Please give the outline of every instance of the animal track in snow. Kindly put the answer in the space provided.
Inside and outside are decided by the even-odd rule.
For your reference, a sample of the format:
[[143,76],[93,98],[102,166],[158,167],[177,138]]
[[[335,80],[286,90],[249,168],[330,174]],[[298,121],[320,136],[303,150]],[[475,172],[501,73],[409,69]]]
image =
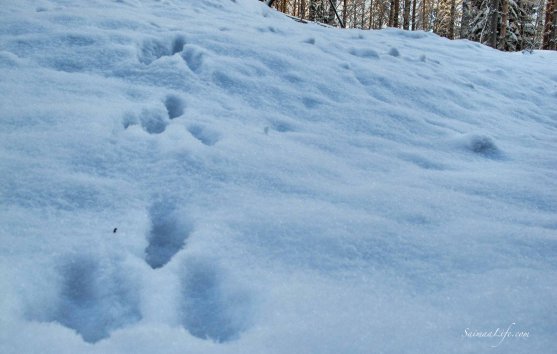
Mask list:
[[220,134],[216,131],[199,124],[193,124],[188,127],[188,131],[197,139],[202,143],[208,146],[211,146],[217,143],[220,139]]
[[208,260],[199,258],[189,258],[184,266],[184,272],[181,277],[181,302],[180,315],[182,324],[192,335],[204,339],[208,339],[218,342],[224,342],[237,339],[240,333],[248,327],[250,311],[250,300],[246,293],[231,288],[224,283],[222,273],[219,268]]
[[492,155],[498,153],[498,148],[490,138],[485,136],[472,136],[469,141],[469,146],[470,150],[477,154],[486,155]]
[[464,147],[471,152],[489,159],[499,159],[504,156],[495,143],[490,137],[484,135],[470,134],[459,139]]
[[397,48],[394,48],[394,47],[390,49],[388,53],[391,56],[396,57],[400,57],[400,53]]
[[183,100],[179,97],[174,95],[170,95],[168,96],[167,96],[164,102],[166,109],[168,113],[168,118],[172,119],[176,118],[184,114],[185,104]]
[[303,103],[306,108],[311,109],[315,108],[321,104],[321,102],[317,99],[310,97],[305,97],[301,99]]
[[163,132],[166,128],[168,121],[167,114],[163,111],[159,109],[153,108],[151,109],[143,109],[139,114],[129,113],[123,117],[122,122],[124,129],[127,129],[131,126],[140,124],[144,130],[150,134],[159,134]]
[[367,48],[351,48],[349,51],[350,54],[357,57],[372,59],[379,59],[379,54],[375,51],[373,49]]
[[148,238],[148,245],[145,250],[145,261],[154,269],[160,268],[167,264],[172,258],[177,253],[184,247],[186,241],[193,229],[192,225],[186,220],[178,216],[174,205],[166,202],[157,202],[151,206],[149,211],[151,222]]
[[167,118],[164,113],[157,109],[144,109],[139,116],[139,120],[144,130],[151,134],[159,134],[163,132],[166,128],[168,122]]
[[186,43],[185,38],[181,36],[177,36],[170,42],[166,42],[153,38],[144,40],[139,51],[138,56],[139,61],[144,64],[147,65],[164,56],[171,56],[177,53],[182,52]]
[[273,130],[283,133],[295,131],[295,129],[293,125],[285,121],[278,120],[271,122],[271,126]]
[[59,266],[58,271],[61,277],[61,282],[58,295],[58,301],[54,310],[46,320],[50,322],[57,322],[78,332],[86,342],[93,343],[105,338],[109,337],[111,331],[139,321],[141,317],[136,286],[127,278],[118,266],[111,263],[103,263],[91,255],[78,255],[64,259]]
[[263,33],[269,33],[267,32],[274,33],[281,33],[281,31],[275,27],[271,26],[268,26],[264,27],[259,27],[258,26],[257,31]]
[[190,70],[195,73],[199,73],[201,71],[206,59],[207,55],[205,51],[201,48],[193,45],[187,45],[184,49],[181,56],[184,61]]
[[168,95],[163,102],[164,108],[160,107],[148,108],[143,109],[138,115],[131,113],[125,115],[122,121],[123,126],[126,129],[133,125],[141,124],[143,129],[150,134],[159,134],[164,132],[171,119],[173,119],[183,115],[185,107],[185,102],[180,97],[173,95]]

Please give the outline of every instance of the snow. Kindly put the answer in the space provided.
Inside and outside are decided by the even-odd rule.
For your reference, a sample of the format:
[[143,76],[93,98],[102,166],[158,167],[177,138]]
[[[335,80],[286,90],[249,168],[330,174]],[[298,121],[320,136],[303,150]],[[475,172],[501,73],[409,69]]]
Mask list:
[[[450,41],[425,32],[341,30],[292,21],[255,0],[118,0],[22,0],[1,5],[0,9],[0,353],[466,353],[555,353],[557,272],[557,52],[503,53],[469,41]],[[529,338],[492,338],[465,337],[465,331],[493,331],[514,324],[513,331],[529,331]]]

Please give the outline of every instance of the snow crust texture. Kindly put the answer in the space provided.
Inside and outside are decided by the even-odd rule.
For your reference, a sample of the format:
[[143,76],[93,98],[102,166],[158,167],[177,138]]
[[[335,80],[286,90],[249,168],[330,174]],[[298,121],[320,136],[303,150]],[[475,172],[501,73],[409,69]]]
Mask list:
[[[469,41],[450,41],[425,32],[342,30],[292,21],[255,0],[19,0],[0,3],[0,353],[556,353],[557,347],[557,56],[555,52],[502,53]],[[494,331],[529,332],[528,337],[482,337],[469,334]]]

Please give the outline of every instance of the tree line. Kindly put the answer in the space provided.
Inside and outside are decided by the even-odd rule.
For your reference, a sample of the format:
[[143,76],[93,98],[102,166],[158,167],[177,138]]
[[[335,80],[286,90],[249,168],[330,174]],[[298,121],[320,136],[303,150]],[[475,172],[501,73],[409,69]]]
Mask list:
[[515,51],[539,49],[557,50],[557,0],[274,0],[272,6],[283,13],[306,20],[314,21],[334,26],[365,29],[380,29],[388,27],[401,28],[407,30],[416,30],[431,31],[449,39],[467,39],[485,44],[504,51]]

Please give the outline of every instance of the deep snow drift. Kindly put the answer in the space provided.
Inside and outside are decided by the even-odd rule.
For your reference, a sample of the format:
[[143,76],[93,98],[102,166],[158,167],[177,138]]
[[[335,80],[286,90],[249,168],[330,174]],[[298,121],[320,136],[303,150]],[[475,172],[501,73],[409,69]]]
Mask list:
[[[340,30],[295,22],[253,0],[119,0],[2,0],[0,23],[0,353],[555,353],[557,342],[557,52],[501,53],[469,41],[449,41],[424,32]],[[508,329],[528,333],[529,337],[479,338],[473,333]]]

